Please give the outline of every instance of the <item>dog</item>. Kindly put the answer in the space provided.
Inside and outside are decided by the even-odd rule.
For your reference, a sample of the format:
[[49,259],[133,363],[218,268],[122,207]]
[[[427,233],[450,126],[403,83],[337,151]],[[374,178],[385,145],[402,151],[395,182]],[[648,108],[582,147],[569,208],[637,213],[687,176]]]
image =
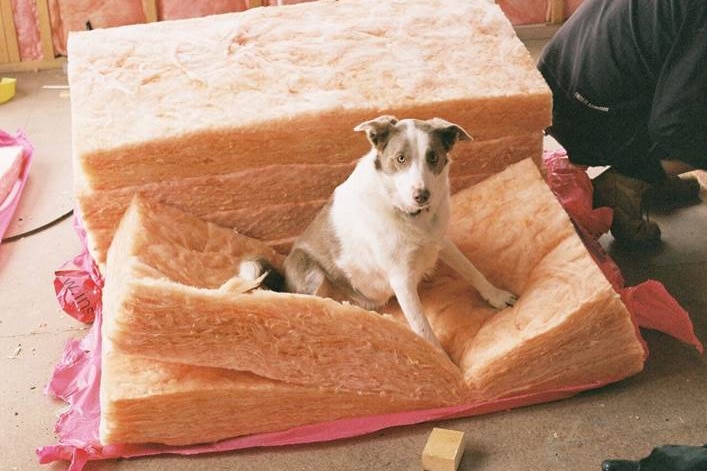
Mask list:
[[[427,120],[405,119],[399,120],[393,116],[384,115],[357,125],[353,131],[365,133],[371,145],[370,151],[360,159],[349,178],[335,189],[333,196],[296,240],[284,263],[284,289],[288,292],[322,296],[353,303],[367,309],[379,308],[395,296],[412,330],[437,347],[442,349],[424,313],[418,293],[418,285],[423,278],[431,273],[439,258],[472,285],[489,304],[498,309],[513,305],[516,301],[516,295],[492,285],[446,236],[450,218],[449,153],[458,141],[471,141],[471,137],[462,127],[439,118]],[[262,274],[263,266],[241,268],[244,277],[254,278]]]

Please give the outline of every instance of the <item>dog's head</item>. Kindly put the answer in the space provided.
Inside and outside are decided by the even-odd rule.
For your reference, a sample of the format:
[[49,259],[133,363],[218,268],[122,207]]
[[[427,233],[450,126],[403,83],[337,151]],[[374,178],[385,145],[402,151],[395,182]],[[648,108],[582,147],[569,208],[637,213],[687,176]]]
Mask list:
[[434,207],[436,202],[448,197],[449,191],[448,175],[449,153],[458,140],[473,140],[462,127],[439,118],[435,118],[425,121],[410,119],[399,120],[392,116],[381,116],[375,119],[362,123],[355,127],[354,131],[365,131],[375,153],[375,167],[379,174],[394,206],[407,214],[416,215],[428,207]]

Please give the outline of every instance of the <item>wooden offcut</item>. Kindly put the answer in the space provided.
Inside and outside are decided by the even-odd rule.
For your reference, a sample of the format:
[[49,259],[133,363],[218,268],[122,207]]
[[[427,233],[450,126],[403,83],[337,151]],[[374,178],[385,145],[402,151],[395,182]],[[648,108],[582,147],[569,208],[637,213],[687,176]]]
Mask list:
[[439,428],[434,428],[429,437],[422,454],[422,467],[424,471],[456,471],[463,456],[465,443],[464,438],[464,433],[459,431]]

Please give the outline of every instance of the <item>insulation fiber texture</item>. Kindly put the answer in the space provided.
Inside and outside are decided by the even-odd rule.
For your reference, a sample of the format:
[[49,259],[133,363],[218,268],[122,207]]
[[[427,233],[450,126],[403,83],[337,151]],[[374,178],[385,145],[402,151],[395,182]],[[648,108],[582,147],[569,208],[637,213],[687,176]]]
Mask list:
[[[240,259],[254,257],[266,259],[280,267],[282,257],[264,244],[140,196],[134,198],[119,227],[109,252],[104,293],[102,410],[101,439],[104,443],[149,443],[184,444],[276,430],[320,421],[486,401],[621,378],[642,370],[645,353],[629,312],[586,250],[566,214],[543,181],[532,160],[527,159],[453,197],[453,221],[449,236],[497,284],[520,294],[516,306],[499,311],[489,308],[474,290],[443,268],[421,290],[423,306],[448,355],[439,351],[410,331],[394,304],[383,309],[391,317],[322,298],[260,290],[235,275]],[[174,410],[166,419],[158,411]]]

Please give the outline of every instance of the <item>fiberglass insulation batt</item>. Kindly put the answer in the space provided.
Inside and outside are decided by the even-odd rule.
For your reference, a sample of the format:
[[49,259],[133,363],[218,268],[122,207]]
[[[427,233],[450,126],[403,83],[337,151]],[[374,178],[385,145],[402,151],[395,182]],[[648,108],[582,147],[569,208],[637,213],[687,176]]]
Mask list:
[[352,131],[357,124],[385,113],[421,119],[439,117],[462,125],[476,140],[455,149],[451,178],[454,191],[470,185],[529,155],[540,155],[543,129],[550,123],[551,95],[529,55],[498,6],[489,0],[340,0],[267,8],[204,18],[130,26],[72,34],[69,41],[69,79],[72,92],[72,119],[77,204],[87,229],[91,253],[101,266],[123,210],[137,191],[210,221],[283,248],[304,228],[370,145],[363,135]]
[[464,400],[465,388],[460,370],[444,355],[399,322],[379,314],[323,298],[258,290],[249,292],[254,283],[237,278],[236,271],[241,258],[263,257],[279,268],[283,259],[266,245],[158,203],[136,196],[121,222],[108,255],[104,303],[102,378],[101,385],[101,442],[106,443],[155,442],[181,444],[215,440],[245,434],[286,429],[298,425],[350,417],[457,404]]
[[279,267],[283,259],[264,244],[140,196],[134,198],[120,225],[108,255],[104,293],[103,354],[101,388],[101,440],[104,444],[152,442],[175,444],[195,443],[260,432],[283,430],[299,425],[343,418],[472,403],[580,385],[600,385],[641,371],[645,354],[629,312],[586,250],[568,218],[529,158],[453,196],[451,237],[461,249],[496,284],[520,294],[516,306],[499,311],[492,310],[472,288],[441,267],[421,289],[424,310],[449,357],[411,332],[394,303],[381,309],[391,317],[318,297],[251,290],[254,284],[235,276],[241,258],[262,257]]

